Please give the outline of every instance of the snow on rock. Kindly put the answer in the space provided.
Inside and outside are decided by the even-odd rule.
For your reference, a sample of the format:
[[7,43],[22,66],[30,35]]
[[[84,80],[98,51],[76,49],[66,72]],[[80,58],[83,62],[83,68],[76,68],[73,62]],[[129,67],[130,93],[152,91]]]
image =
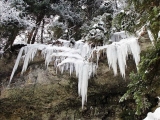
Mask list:
[[[118,64],[120,71],[121,75],[125,78],[126,59],[127,61],[128,54],[132,54],[135,61],[135,63],[137,66],[140,60],[140,49],[137,38],[133,37],[129,37],[131,38],[122,39],[121,41],[117,42],[113,42],[112,44],[108,45],[100,46],[96,48],[91,48],[91,45],[87,43],[84,43],[83,40],[78,41],[77,40],[73,46],[70,46],[68,41],[61,39],[57,40],[62,44],[60,45],[56,45],[32,44],[28,44],[28,45],[21,48],[11,75],[9,83],[10,84],[16,70],[21,59],[24,61],[22,69],[22,74],[26,71],[28,66],[29,62],[33,60],[36,55],[37,51],[41,51],[41,53],[45,60],[45,64],[48,68],[48,66],[52,61],[54,62],[54,66],[59,69],[62,73],[65,71],[69,71],[70,75],[74,72],[75,72],[78,79],[78,92],[79,94],[82,98],[82,107],[83,109],[84,104],[87,100],[88,81],[92,75],[96,74],[96,70],[98,66],[98,62],[100,55],[100,50],[106,50],[106,51],[109,67],[113,69],[115,75],[117,75],[117,64]],[[93,57],[93,52],[95,52],[96,50],[97,58],[97,64],[89,61],[94,58]]]
[[158,107],[153,113],[151,112],[148,113],[146,118],[142,120],[160,120],[160,107]]
[[116,32],[111,35],[110,41],[114,42],[118,42],[123,39],[128,38],[128,34],[124,31],[120,31],[122,32]]
[[13,44],[27,44],[26,34],[24,33],[21,34],[17,36],[16,37]]

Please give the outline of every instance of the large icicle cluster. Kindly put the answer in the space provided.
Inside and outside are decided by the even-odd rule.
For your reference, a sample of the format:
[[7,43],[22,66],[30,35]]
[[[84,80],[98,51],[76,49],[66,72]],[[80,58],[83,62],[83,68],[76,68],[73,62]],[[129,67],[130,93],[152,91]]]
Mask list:
[[138,43],[138,39],[133,37],[132,38],[128,38],[124,39],[119,42],[115,42],[110,45],[107,46],[107,52],[106,50],[107,56],[109,67],[112,67],[115,75],[117,75],[117,61],[119,66],[119,67],[121,75],[124,77],[125,77],[125,75],[126,61],[128,57],[128,53],[132,53],[133,56],[135,61],[135,63],[137,66],[140,60],[140,48]]
[[[21,57],[24,62],[22,70],[22,73],[26,71],[29,62],[33,60],[37,52],[37,51],[41,51],[42,56],[45,58],[45,65],[47,66],[51,63],[49,62],[54,62],[54,66],[59,69],[62,74],[65,70],[69,71],[70,75],[74,72],[75,72],[77,77],[78,77],[78,92],[79,94],[82,98],[82,108],[84,105],[85,101],[87,101],[87,97],[88,81],[90,77],[96,73],[96,68],[98,67],[98,62],[100,54],[99,50],[103,50],[106,49],[106,52],[109,66],[113,69],[115,76],[117,73],[117,64],[119,65],[120,71],[122,76],[125,77],[125,74],[126,62],[128,54],[131,53],[133,56],[136,64],[137,66],[140,59],[139,55],[140,53],[140,48],[138,43],[137,38],[132,37],[130,38],[124,39],[119,42],[113,42],[113,43],[109,45],[105,45],[100,47],[92,48],[91,47],[88,43],[83,42],[82,40],[75,42],[74,46],[73,44],[72,44],[68,41],[60,39],[58,40],[57,45],[32,44],[29,44],[21,49],[18,56],[14,67],[11,75],[9,84],[10,84],[14,74],[16,70],[21,59]],[[92,62],[91,62],[95,52],[93,51],[96,51],[97,55],[97,64]]]
[[[62,74],[64,72],[62,71],[68,70],[70,73],[70,75],[75,71],[78,78],[78,92],[81,97],[82,95],[82,106],[83,106],[85,101],[87,101],[87,97],[88,79],[92,76],[90,75],[94,75],[96,70],[96,64],[89,62],[88,62],[86,58],[88,58],[91,52],[91,48],[88,44],[81,41],[77,41],[74,46],[75,47],[69,47],[69,41],[67,41],[60,39],[59,42],[61,42],[61,46],[52,45],[34,44],[29,44],[21,49],[18,56],[14,67],[11,75],[9,84],[10,84],[14,74],[16,70],[21,59],[22,57],[24,61],[24,63],[22,69],[22,73],[25,72],[28,66],[28,63],[33,60],[37,52],[37,51],[41,51],[42,55],[45,59],[45,65],[48,66],[51,61],[55,61],[54,62],[55,67],[58,67]],[[22,56],[23,54],[24,52],[24,56]]]
[[106,53],[108,62],[109,68],[112,68],[115,76],[116,74],[117,76],[117,67],[118,69],[117,64],[118,64],[122,77],[125,77],[125,75],[126,61],[128,57],[128,54],[132,54],[135,61],[136,66],[137,66],[140,60],[140,47],[138,41],[139,40],[135,37],[131,37],[123,39],[122,39],[118,42],[113,42],[112,44],[99,47],[95,48],[94,51],[97,51],[97,58],[99,61],[100,52],[98,51],[106,49]]

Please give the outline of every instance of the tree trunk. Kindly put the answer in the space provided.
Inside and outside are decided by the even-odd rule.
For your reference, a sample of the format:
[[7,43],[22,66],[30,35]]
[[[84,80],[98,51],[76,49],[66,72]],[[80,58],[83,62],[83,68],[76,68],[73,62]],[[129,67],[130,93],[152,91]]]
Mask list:
[[34,34],[31,41],[31,44],[34,44],[35,40],[38,30],[39,27],[41,22],[44,17],[44,15],[41,15],[37,17],[36,26]]
[[31,41],[31,44],[34,44],[36,36],[38,31],[39,25],[37,25],[37,28],[36,26],[35,31]]
[[44,26],[45,20],[43,18],[42,22],[42,26],[41,33],[41,43],[43,43],[43,38]]
[[13,28],[15,29],[11,30],[11,34],[8,39],[4,48],[4,51],[6,51],[9,47],[10,49],[15,39],[19,32],[18,28]]
[[27,44],[30,44],[33,34],[35,30],[35,28],[34,26],[31,32],[30,32],[28,37]]

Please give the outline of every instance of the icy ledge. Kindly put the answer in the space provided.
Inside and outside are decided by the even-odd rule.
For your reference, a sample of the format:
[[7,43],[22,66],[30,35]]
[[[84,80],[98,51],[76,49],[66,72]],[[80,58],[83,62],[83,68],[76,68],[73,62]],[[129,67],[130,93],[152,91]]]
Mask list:
[[[89,78],[95,74],[96,74],[96,70],[98,66],[98,61],[100,56],[101,50],[105,50],[106,51],[109,67],[113,69],[115,75],[117,75],[117,63],[119,67],[121,75],[125,78],[126,59],[127,61],[128,55],[128,54],[132,54],[135,61],[135,63],[137,66],[140,60],[140,46],[139,46],[137,38],[133,37],[130,38],[123,39],[119,42],[113,42],[112,44],[108,45],[100,46],[95,48],[91,48],[91,47],[92,46],[87,43],[82,42],[82,40],[75,42],[75,45],[70,47],[68,41],[64,40],[60,40],[61,44],[60,46],[53,45],[35,44],[29,44],[21,49],[19,53],[14,67],[12,73],[10,77],[9,86],[11,82],[15,72],[21,59],[24,61],[22,69],[22,75],[24,71],[25,72],[28,66],[29,62],[33,60],[37,52],[37,51],[41,51],[41,55],[43,56],[45,60],[45,64],[47,68],[50,63],[50,62],[54,62],[54,66],[59,69],[62,74],[65,70],[69,71],[70,75],[74,72],[75,72],[78,79],[78,92],[79,94],[82,98],[82,109],[83,107],[85,102],[87,102],[87,96],[88,82]],[[95,63],[91,62],[93,58],[95,53],[96,53],[97,57],[97,63]]]

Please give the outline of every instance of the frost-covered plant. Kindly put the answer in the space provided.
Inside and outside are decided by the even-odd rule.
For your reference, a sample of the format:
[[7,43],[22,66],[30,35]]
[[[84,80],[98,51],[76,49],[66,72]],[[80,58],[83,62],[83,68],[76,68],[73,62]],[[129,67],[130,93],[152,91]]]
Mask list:
[[[30,17],[32,16],[28,15],[22,10],[26,9],[22,7],[26,5],[25,4],[23,1],[7,1],[3,0],[1,1],[0,2],[0,28],[2,36],[2,37],[7,38],[8,38],[6,41],[6,39],[2,42],[5,42],[3,49],[6,51],[7,50],[11,47],[16,37],[19,33],[19,31],[26,29],[30,29],[31,27],[35,26],[35,21]],[[17,3],[15,7],[15,2]]]
[[[98,6],[96,7],[100,7],[96,10],[97,13],[95,14],[102,15],[105,13],[113,14],[115,3],[114,1],[108,0],[104,0],[100,2],[102,3]],[[98,1],[99,0],[97,0],[97,1]]]
[[60,16],[56,15],[54,17],[52,16],[50,17],[50,21],[48,25],[47,24],[47,29],[51,31],[52,33],[53,31],[53,35],[52,38],[58,39],[59,38],[63,36],[65,32],[67,32],[68,25],[60,21],[59,20]]
[[114,15],[114,20],[112,22],[113,27],[116,28],[117,31],[125,30],[131,32],[131,33],[135,32],[135,27],[137,20],[136,22],[137,14],[133,11],[135,10],[129,9],[130,10],[125,9],[127,10],[122,10],[116,13],[115,17]]
[[35,25],[33,20],[23,12],[24,8],[20,6],[22,6],[22,4],[26,4],[22,1],[20,1],[18,6],[18,7],[17,9],[14,5],[13,7],[13,1],[0,1],[0,24],[6,26],[11,26],[9,25],[13,26],[12,25],[16,26],[20,28],[28,27],[29,26],[33,26]]
[[85,36],[84,38],[86,41],[90,41],[96,44],[97,45],[103,45],[103,43],[106,43],[109,38],[111,25],[112,15],[108,13],[104,13],[103,15],[99,15],[99,16],[93,18],[93,20],[89,23],[91,24],[86,27],[86,24],[85,24],[80,28],[85,32],[84,36]]

